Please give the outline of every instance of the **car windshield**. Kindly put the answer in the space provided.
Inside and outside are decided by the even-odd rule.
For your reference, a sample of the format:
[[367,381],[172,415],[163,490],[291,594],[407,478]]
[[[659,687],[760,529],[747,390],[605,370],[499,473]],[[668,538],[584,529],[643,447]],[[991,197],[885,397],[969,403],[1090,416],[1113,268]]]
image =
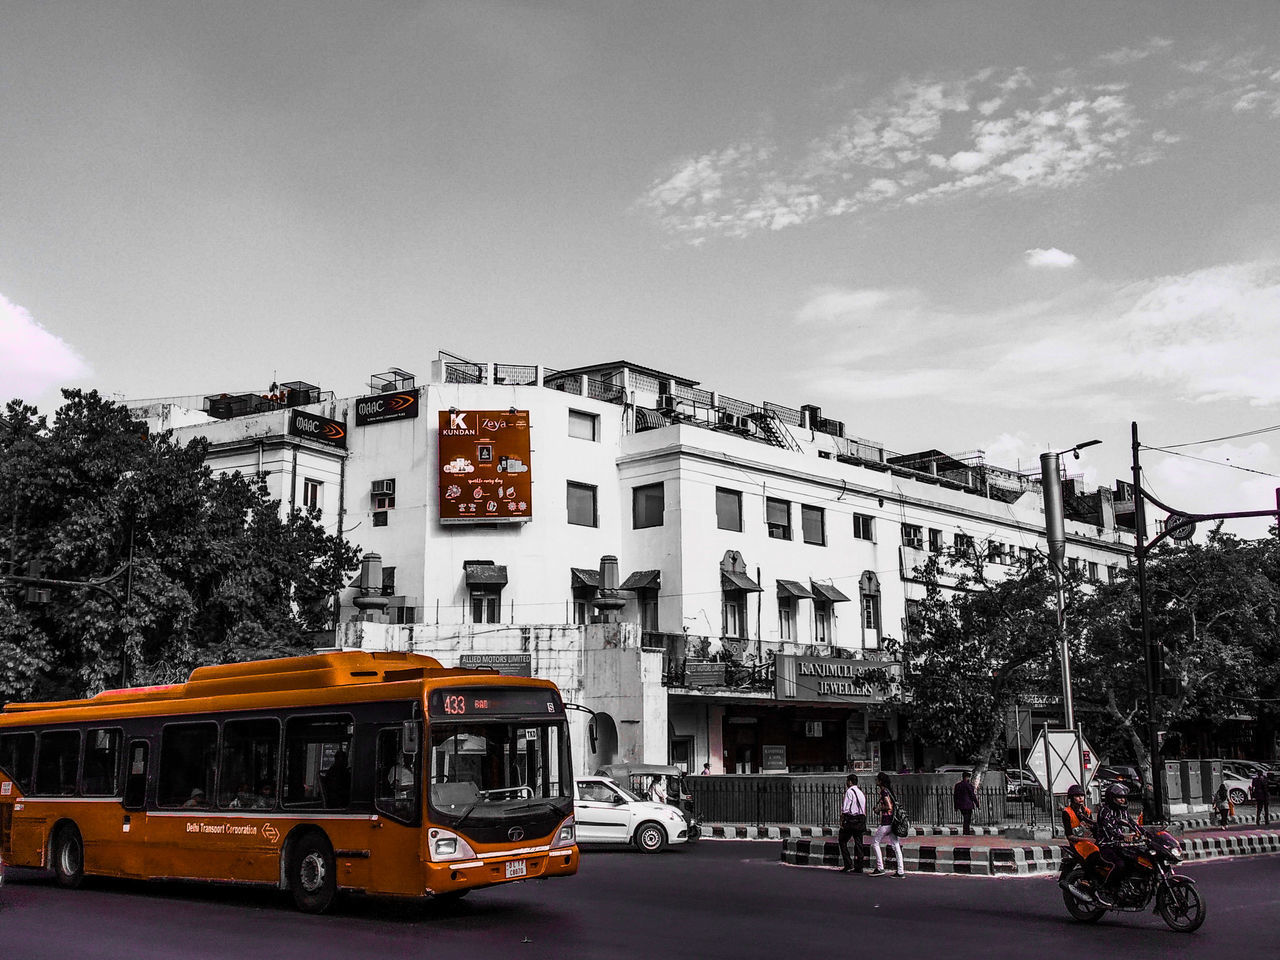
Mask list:
[[572,797],[572,780],[566,724],[563,720],[544,722],[522,720],[511,722],[433,722],[430,728],[430,780],[429,803],[434,814],[457,823],[505,817],[514,811],[532,807],[559,807]]

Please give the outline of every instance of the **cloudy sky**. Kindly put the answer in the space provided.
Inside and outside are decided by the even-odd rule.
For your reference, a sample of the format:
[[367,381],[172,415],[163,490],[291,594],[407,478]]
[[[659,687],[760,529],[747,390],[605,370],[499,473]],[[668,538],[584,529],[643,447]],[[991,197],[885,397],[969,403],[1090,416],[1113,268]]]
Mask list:
[[[0,49],[0,393],[53,406],[59,385],[93,386],[128,399],[265,388],[272,379],[305,379],[346,395],[392,364],[425,374],[440,347],[473,358],[563,366],[626,357],[754,402],[817,403],[854,433],[897,449],[985,450],[1000,465],[1034,467],[1039,451],[1102,438],[1072,469],[1102,484],[1129,474],[1129,421],[1156,447],[1231,436],[1280,424],[1280,4],[1265,2],[704,1],[149,3],[9,3]],[[1144,455],[1154,493],[1190,511],[1268,508],[1280,477],[1280,431],[1230,439]]]

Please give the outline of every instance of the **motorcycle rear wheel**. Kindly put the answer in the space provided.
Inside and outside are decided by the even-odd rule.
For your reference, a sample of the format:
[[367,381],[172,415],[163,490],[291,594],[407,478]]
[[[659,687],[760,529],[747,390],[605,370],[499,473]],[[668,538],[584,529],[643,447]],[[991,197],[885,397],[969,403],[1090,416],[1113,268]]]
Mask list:
[[1193,932],[1203,924],[1206,913],[1204,900],[1195,885],[1187,878],[1174,876],[1168,879],[1156,893],[1156,911],[1170,928],[1178,932]]
[[[1062,892],[1065,906],[1069,914],[1077,921],[1087,923],[1097,922],[1106,911],[1105,908],[1092,905],[1086,901],[1082,901],[1069,890],[1064,888]],[[1075,870],[1065,879],[1070,883],[1076,883],[1082,878],[1083,874],[1081,870]]]

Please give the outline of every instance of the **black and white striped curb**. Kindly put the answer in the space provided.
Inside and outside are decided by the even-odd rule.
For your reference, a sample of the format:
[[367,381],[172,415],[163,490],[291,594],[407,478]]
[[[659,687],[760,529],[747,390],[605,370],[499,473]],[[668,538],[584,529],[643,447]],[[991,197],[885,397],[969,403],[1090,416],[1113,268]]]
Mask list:
[[[907,843],[902,846],[904,865],[907,872],[979,875],[1023,875],[1056,871],[1060,866],[1061,852],[1056,846],[1026,845],[1014,847],[991,847],[941,846]],[[781,862],[804,866],[841,866],[841,860],[837,841],[784,840]],[[886,865],[892,868],[893,860],[891,852],[884,849]]]
[[[1002,875],[1021,876],[1057,872],[1061,864],[1061,846],[1029,844],[1009,847],[968,846],[939,846],[927,844],[905,843],[902,848],[905,869],[910,872],[994,876]],[[1185,861],[1196,861],[1229,857],[1280,854],[1280,830],[1205,837],[1183,838],[1181,842]],[[783,842],[781,862],[795,865],[837,867],[841,864],[838,842],[826,839],[788,839]],[[885,851],[887,865],[892,865],[892,853]]]
[[[833,838],[838,836],[838,828],[830,827],[779,825],[703,824],[701,834],[702,839],[738,839],[765,840],[819,838]],[[959,827],[939,826],[913,827],[910,836],[920,837],[929,836],[961,836],[963,831]],[[980,836],[1000,836],[1005,828],[974,826],[971,835]]]

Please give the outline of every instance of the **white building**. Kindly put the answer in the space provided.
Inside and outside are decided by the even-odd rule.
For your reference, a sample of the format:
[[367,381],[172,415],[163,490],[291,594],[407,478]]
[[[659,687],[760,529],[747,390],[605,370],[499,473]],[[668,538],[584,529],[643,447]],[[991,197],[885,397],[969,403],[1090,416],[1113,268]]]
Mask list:
[[[912,600],[923,594],[914,571],[933,551],[974,548],[996,564],[1014,564],[1025,552],[1044,551],[1044,517],[1038,479],[986,464],[980,455],[894,454],[877,443],[851,437],[817,408],[748,403],[698,388],[698,383],[622,361],[562,372],[520,365],[472,363],[442,354],[425,386],[401,370],[374,377],[367,396],[337,400],[306,383],[288,384],[263,396],[207,397],[201,417],[170,403],[135,408],[156,428],[172,426],[177,437],[206,436],[214,468],[261,474],[284,506],[319,506],[325,526],[381,557],[381,578],[344,593],[337,642],[416,649],[450,662],[469,652],[486,654],[555,679],[581,703],[602,712],[603,741],[585,765],[632,758],[733,772],[914,766],[927,760],[879,693],[857,679],[865,668],[893,667],[881,652],[888,637],[900,636]],[[1068,559],[1096,580],[1128,561],[1132,532],[1116,522],[1132,516],[1107,488],[1085,494],[1067,478]],[[588,637],[603,555],[618,558],[627,630]],[[643,685],[643,691],[607,689],[616,684]]]

